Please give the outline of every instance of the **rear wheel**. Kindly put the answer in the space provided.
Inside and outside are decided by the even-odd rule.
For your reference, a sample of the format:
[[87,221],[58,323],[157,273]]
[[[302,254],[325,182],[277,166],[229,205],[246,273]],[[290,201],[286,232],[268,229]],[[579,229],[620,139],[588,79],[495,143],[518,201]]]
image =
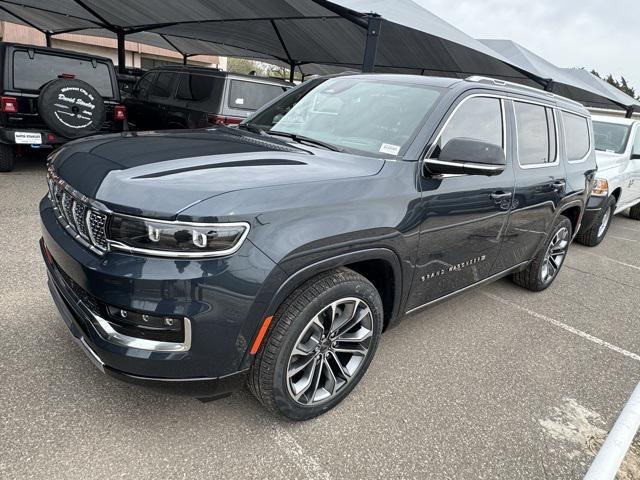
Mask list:
[[366,278],[346,268],[339,268],[325,273],[308,281],[291,294],[277,312],[264,345],[258,353],[249,377],[249,386],[252,392],[266,408],[295,420],[306,420],[324,413],[339,404],[359,382],[366,371],[376,351],[383,324],[382,302],[376,289]]
[[14,167],[15,157],[15,148],[11,145],[4,144],[0,143],[0,172],[7,172],[12,171]]
[[575,239],[581,244],[592,247],[599,245],[605,237],[611,224],[615,212],[616,202],[615,197],[610,197],[600,211],[592,225],[589,229],[583,230],[581,229]]
[[517,285],[532,291],[541,291],[549,287],[553,282],[557,276],[565,260],[571,239],[572,225],[570,220],[564,216],[560,216],[557,220],[552,231],[543,247],[532,262],[528,265],[526,269],[513,275],[512,278]]
[[632,207],[631,208],[629,212],[629,217],[635,220],[640,220],[640,204],[639,204]]

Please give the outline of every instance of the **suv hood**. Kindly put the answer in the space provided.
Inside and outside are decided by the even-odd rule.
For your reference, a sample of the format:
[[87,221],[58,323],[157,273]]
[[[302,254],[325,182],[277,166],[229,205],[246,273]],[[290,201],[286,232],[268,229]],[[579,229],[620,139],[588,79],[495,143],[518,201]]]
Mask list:
[[384,165],[384,159],[346,154],[289,143],[224,127],[208,129],[134,133],[93,137],[69,143],[53,155],[52,166],[59,176],[78,191],[103,203],[114,211],[171,220],[182,211],[202,201],[228,192],[283,185],[334,180],[375,175]]
[[622,167],[626,168],[627,164],[630,160],[629,155],[625,153],[619,154],[611,152],[600,151],[596,151],[596,160],[599,172],[618,167]]

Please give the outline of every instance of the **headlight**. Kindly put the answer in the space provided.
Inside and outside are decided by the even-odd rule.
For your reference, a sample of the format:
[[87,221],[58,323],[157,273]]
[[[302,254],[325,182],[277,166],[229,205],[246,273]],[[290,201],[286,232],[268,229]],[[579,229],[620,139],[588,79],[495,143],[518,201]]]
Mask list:
[[111,219],[108,238],[110,247],[134,253],[168,257],[191,258],[212,257],[232,254],[240,248],[249,231],[249,224],[244,222],[236,223],[222,223],[210,224],[173,222],[153,220],[127,216],[114,215]]
[[592,195],[597,196],[607,196],[608,194],[608,182],[606,179],[602,179],[596,178],[595,183],[592,189]]

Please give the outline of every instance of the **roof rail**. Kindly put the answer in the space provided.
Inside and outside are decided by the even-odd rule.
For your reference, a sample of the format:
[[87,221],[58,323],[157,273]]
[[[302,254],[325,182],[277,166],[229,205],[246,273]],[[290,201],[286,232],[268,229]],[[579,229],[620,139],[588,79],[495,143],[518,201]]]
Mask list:
[[479,83],[490,84],[498,86],[506,86],[532,92],[539,94],[543,94],[555,99],[558,99],[573,104],[582,108],[586,107],[581,103],[563,96],[558,95],[548,91],[529,86],[494,78],[476,75],[465,78],[466,81]]

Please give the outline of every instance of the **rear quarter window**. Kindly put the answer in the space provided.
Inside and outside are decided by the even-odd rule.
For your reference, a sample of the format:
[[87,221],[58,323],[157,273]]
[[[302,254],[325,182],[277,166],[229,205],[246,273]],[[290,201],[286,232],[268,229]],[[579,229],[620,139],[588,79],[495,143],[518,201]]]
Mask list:
[[103,62],[93,62],[89,60],[57,55],[35,51],[31,59],[27,51],[19,50],[13,53],[13,84],[16,89],[33,90],[39,90],[47,83],[58,78],[61,74],[73,74],[77,79],[85,81],[91,85],[104,97],[113,98],[114,94],[110,70],[108,65]]
[[588,119],[577,115],[566,112],[562,112],[566,142],[568,161],[582,160],[589,152],[590,148],[590,136]]
[[230,85],[228,103],[229,108],[254,111],[260,108],[286,91],[287,87],[256,82],[237,80],[231,80]]

